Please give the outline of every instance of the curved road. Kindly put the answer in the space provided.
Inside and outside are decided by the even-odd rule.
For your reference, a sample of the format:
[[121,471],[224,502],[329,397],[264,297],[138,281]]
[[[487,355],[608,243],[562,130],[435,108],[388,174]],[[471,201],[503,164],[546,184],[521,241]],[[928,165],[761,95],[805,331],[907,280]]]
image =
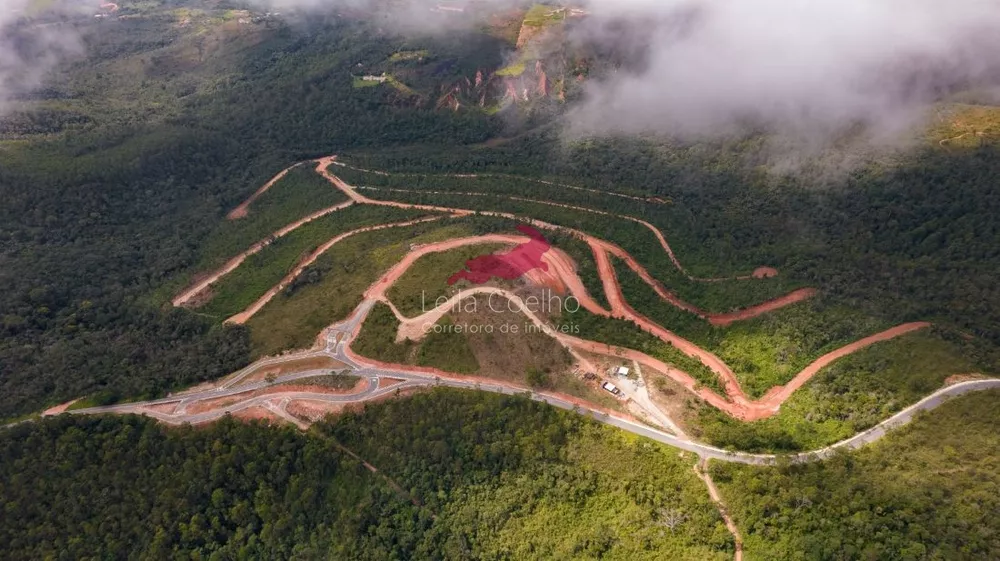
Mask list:
[[[392,282],[385,282],[406,269],[401,263],[371,287],[360,304],[348,319],[325,330],[325,345],[305,352],[261,360],[234,374],[212,389],[185,393],[154,401],[76,410],[72,414],[121,413],[145,414],[171,424],[207,422],[251,407],[262,406],[284,418],[301,426],[301,422],[284,411],[290,401],[303,399],[331,403],[360,403],[407,388],[437,385],[496,392],[510,395],[523,394],[535,400],[591,416],[601,422],[696,454],[705,459],[752,464],[772,464],[780,457],[772,454],[751,454],[727,451],[672,434],[595,407],[570,396],[532,391],[503,382],[456,377],[443,372],[377,363],[354,355],[348,346],[381,292]],[[291,390],[284,392],[265,381],[240,384],[245,379],[262,368],[289,361],[326,355],[343,363],[366,382],[364,389],[351,394],[339,394]],[[853,449],[879,439],[892,429],[907,423],[919,412],[933,409],[950,397],[973,391],[1000,388],[1000,378],[965,382],[942,388],[872,428],[836,444],[814,451],[787,456],[793,463],[827,458],[840,449]],[[455,209],[372,200],[361,195],[326,169],[334,157],[317,159],[317,171],[347,195],[350,203],[371,203],[454,213],[472,212]],[[611,244],[583,234],[594,250],[599,264],[611,253],[628,260],[631,256]],[[194,403],[209,402],[250,393],[245,399],[202,412],[188,414],[187,407]],[[613,309],[628,309],[612,275],[602,275]],[[278,377],[274,384],[286,384],[328,371],[314,369]],[[784,398],[794,390],[793,383],[763,398],[773,400],[779,392]],[[683,271],[660,233],[661,244],[679,269]],[[386,387],[379,387],[382,378],[398,379],[402,382]],[[851,350],[843,349],[830,353],[832,361]],[[917,324],[896,327],[905,331],[918,328]],[[164,412],[160,406],[173,404],[170,412]],[[866,340],[855,342],[854,346],[866,344]],[[877,334],[867,339],[880,338],[884,334]],[[267,387],[271,393],[258,394]],[[645,270],[636,263],[637,272]]]
[[[350,353],[346,343],[358,332],[362,320],[374,304],[375,300],[365,300],[348,320],[327,329],[325,347],[296,355],[286,355],[283,360],[299,359],[305,356],[326,355],[352,367],[354,375],[367,379],[367,387],[353,394],[339,394],[293,391],[252,396],[245,400],[205,412],[186,414],[184,410],[188,404],[262,390],[270,385],[265,380],[238,386],[239,381],[260,367],[260,363],[244,369],[215,388],[151,401],[75,410],[70,414],[134,413],[148,415],[169,424],[200,423],[215,420],[227,414],[270,402],[304,399],[329,403],[362,403],[406,388],[440,386],[524,396],[537,401],[592,417],[599,422],[696,454],[704,459],[759,465],[772,465],[780,458],[786,458],[792,462],[806,462],[826,459],[840,450],[855,449],[880,439],[892,430],[908,423],[920,412],[932,410],[953,397],[971,392],[1000,388],[1000,379],[988,379],[963,382],[942,388],[873,427],[840,442],[820,449],[791,455],[755,454],[729,451],[671,434],[628,418],[584,404],[569,396],[533,391],[498,381],[451,377],[375,365]],[[275,381],[276,386],[326,372],[311,370],[279,376]],[[153,411],[149,407],[177,403],[176,414]],[[385,378],[401,380],[398,384],[379,388],[379,380]],[[269,359],[268,365],[282,360]]]
[[[792,462],[808,462],[827,459],[839,451],[855,449],[878,440],[893,430],[910,422],[920,412],[932,410],[953,397],[971,392],[1000,388],[1000,379],[968,381],[943,388],[869,429],[840,442],[820,449],[791,455],[755,454],[729,451],[673,435],[646,425],[602,411],[586,407],[560,396],[539,392],[530,392],[523,389],[493,382],[479,382],[446,378],[414,373],[373,368],[356,371],[354,375],[367,375],[369,384],[363,391],[352,394],[335,394],[293,391],[252,397],[244,401],[206,412],[179,415],[159,413],[145,408],[152,405],[180,402],[178,398],[75,410],[69,413],[76,414],[134,413],[147,415],[169,424],[198,423],[213,421],[229,413],[233,413],[277,399],[303,399],[331,403],[359,403],[394,393],[400,389],[417,387],[442,386],[512,395],[523,395],[531,399],[591,417],[599,422],[696,454],[704,459],[758,465],[772,465],[780,458],[786,458]],[[200,399],[213,399],[252,391],[246,387],[230,392],[211,390],[202,394]],[[378,381],[381,377],[401,379],[403,383],[377,389]],[[319,375],[316,371],[291,375],[299,378]],[[292,377],[278,378],[278,384],[294,381]],[[255,390],[264,387],[254,384]]]

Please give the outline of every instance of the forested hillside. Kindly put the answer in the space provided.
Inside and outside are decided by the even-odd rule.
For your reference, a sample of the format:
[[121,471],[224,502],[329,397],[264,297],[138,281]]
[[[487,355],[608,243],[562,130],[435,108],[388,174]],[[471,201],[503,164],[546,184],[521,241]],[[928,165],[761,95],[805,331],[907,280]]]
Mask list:
[[[235,229],[219,228],[227,212],[273,175],[295,161],[347,151],[352,162],[378,169],[465,173],[486,171],[550,178],[658,199],[645,204],[608,196],[595,203],[611,211],[637,213],[664,230],[682,261],[697,275],[741,273],[764,263],[781,269],[781,278],[750,290],[684,284],[655,246],[636,254],[678,290],[714,306],[740,306],[795,286],[817,286],[838,304],[850,306],[887,321],[932,320],[985,371],[999,370],[1000,294],[992,276],[1000,267],[996,182],[1000,155],[988,141],[975,148],[930,147],[881,165],[833,175],[768,173],[769,156],[757,136],[689,146],[660,140],[577,140],[561,137],[560,116],[522,118],[521,111],[440,110],[424,98],[445,85],[503,64],[508,40],[485,28],[429,37],[400,37],[358,14],[248,20],[224,4],[192,11],[182,3],[124,6],[119,19],[74,21],[85,39],[87,55],[64,63],[41,91],[22,100],[2,121],[0,184],[0,279],[7,289],[0,296],[0,417],[15,416],[99,390],[104,400],[153,394],[232,371],[249,361],[249,336],[244,328],[220,326],[219,318],[166,309],[168,299],[194,275],[246,242]],[[357,75],[385,67],[387,61],[406,67],[418,94],[415,98],[395,86],[358,87]],[[488,186],[545,199],[547,187],[499,177]],[[631,232],[609,223],[601,234],[626,243]]]
[[[147,395],[228,373],[250,360],[247,332],[186,312],[161,309],[171,295],[160,288],[177,289],[203,259],[202,244],[232,207],[280,170],[294,162],[354,147],[403,143],[466,143],[486,140],[497,128],[491,117],[398,105],[396,95],[353,89],[352,74],[359,62],[384,60],[403,44],[403,39],[385,35],[361,21],[326,18],[253,27],[252,32],[204,15],[182,28],[175,12],[154,12],[136,18],[81,23],[88,46],[86,58],[68,62],[53,75],[51,88],[5,122],[22,122],[33,110],[87,115],[63,127],[63,119],[43,120],[38,127],[8,127],[1,142],[0,209],[0,344],[0,419],[102,389],[105,397]],[[465,65],[500,63],[488,37],[459,35],[447,40],[426,40],[444,60],[464,61]]]
[[860,451],[815,464],[764,468],[718,464],[712,469],[736,520],[744,530],[748,560],[797,559],[911,559],[994,559],[1000,549],[1000,534],[995,514],[1000,507],[998,500],[1000,443],[996,430],[1000,423],[999,392],[993,391],[964,397],[947,404],[887,439]]
[[[309,433],[226,420],[209,427],[169,429],[138,417],[65,417],[23,425],[0,433],[0,499],[6,506],[0,533],[6,559],[37,559],[51,555],[180,559],[199,558],[490,559],[732,559],[733,541],[692,468],[694,457],[519,397],[450,390],[437,391],[375,405],[314,427]],[[997,394],[993,392],[960,398],[878,445],[816,464],[765,468],[713,463],[711,469],[745,539],[745,559],[989,559],[996,550],[996,500]],[[376,467],[379,473],[368,472],[345,448]]]
[[[6,507],[0,537],[6,559],[35,559],[49,556],[176,559],[266,558],[271,559],[507,559],[511,558],[724,560],[733,557],[733,543],[705,489],[691,469],[694,457],[680,458],[674,451],[525,399],[469,392],[438,391],[373,406],[302,433],[292,429],[224,421],[210,427],[169,429],[140,418],[63,418],[18,426],[0,434],[0,499]],[[380,470],[371,474],[344,447]]]
[[[637,209],[634,203],[600,201],[615,212],[634,212],[663,229],[678,257],[697,275],[734,274],[764,263],[778,268],[792,283],[819,287],[834,300],[875,316],[899,322],[921,319],[938,322],[986,371],[1000,371],[1000,290],[993,277],[1000,268],[1000,236],[997,176],[1000,171],[1000,148],[989,143],[970,149],[915,148],[889,165],[872,166],[821,177],[764,173],[752,165],[767,163],[766,155],[725,145],[692,147],[625,141],[590,141],[575,145],[575,149],[550,152],[544,147],[558,143],[557,132],[543,131],[537,135],[486,149],[476,148],[445,154],[433,149],[419,148],[351,154],[358,166],[371,169],[436,173],[502,172],[554,178],[575,184],[619,191],[652,193],[672,202],[668,205],[645,205]],[[510,208],[506,201],[464,200],[464,204]],[[602,236],[627,236],[621,228]],[[419,199],[429,202],[446,199],[426,196]]]

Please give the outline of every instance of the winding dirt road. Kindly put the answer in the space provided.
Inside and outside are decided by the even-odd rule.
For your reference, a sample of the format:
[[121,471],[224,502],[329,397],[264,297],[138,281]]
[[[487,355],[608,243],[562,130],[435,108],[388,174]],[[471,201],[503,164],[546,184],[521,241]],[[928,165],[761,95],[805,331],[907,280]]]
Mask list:
[[[568,257],[551,250],[542,255],[552,273],[558,274],[582,307],[599,315],[627,320],[691,357],[696,358],[720,377],[725,389],[726,397],[700,385],[693,376],[641,352],[612,346],[571,336],[553,329],[527,306],[521,298],[508,290],[491,287],[475,287],[461,291],[442,304],[413,318],[404,317],[386,296],[387,291],[423,256],[474,244],[497,243],[531,243],[528,237],[493,234],[453,239],[414,248],[398,263],[383,275],[365,294],[366,299],[382,301],[388,304],[400,322],[397,339],[421,340],[429,328],[454,308],[456,303],[479,294],[499,295],[510,301],[538,327],[569,350],[577,360],[589,366],[578,351],[583,351],[632,360],[662,372],[711,405],[736,418],[748,421],[769,417],[777,413],[781,405],[795,391],[822,369],[838,359],[878,342],[884,341],[931,326],[925,322],[903,324],[844,346],[819,358],[796,375],[789,384],[772,388],[761,400],[753,401],[748,398],[731,368],[716,355],[666,329],[638,313],[625,301],[613,271],[602,267],[602,277],[611,310],[602,309],[585,290]],[[421,369],[422,372],[432,372],[446,376],[450,373],[433,369]],[[602,251],[597,253],[607,262],[607,254]],[[402,369],[410,367],[394,365]]]
[[[610,309],[605,309],[588,294],[571,257],[552,247],[542,255],[547,271],[533,271],[527,276],[534,282],[565,287],[590,313],[631,321],[644,330],[699,361],[715,373],[723,384],[725,397],[701,386],[693,376],[643,353],[570,336],[551,329],[541,318],[530,312],[518,296],[505,290],[482,287],[463,292],[458,296],[468,296],[479,293],[500,294],[518,306],[537,326],[560,342],[585,368],[594,369],[583,357],[581,351],[630,359],[663,372],[703,400],[736,418],[748,421],[772,416],[789,396],[823,368],[838,359],[872,344],[928,327],[927,323],[905,324],[865,338],[824,355],[801,371],[786,385],[772,388],[760,400],[750,401],[734,372],[719,357],[640,314],[627,303],[610,259],[611,254],[621,259],[667,302],[719,326],[751,318],[806,299],[817,293],[814,289],[802,289],[752,307],[727,313],[710,313],[684,301],[668,290],[624,249],[581,231],[527,218],[530,225],[543,229],[567,232],[586,242],[591,247]],[[386,292],[421,256],[472,244],[497,243],[520,245],[531,242],[527,236],[492,234],[444,241],[414,248],[366,291],[365,299],[387,302],[402,324],[397,337],[415,339],[423,336],[425,325],[435,323],[450,310],[451,301],[416,318],[405,318],[386,296]],[[321,255],[343,239],[358,233],[392,227],[400,227],[442,218],[433,216],[411,221],[366,227],[338,235],[300,261],[288,275],[244,311],[226,320],[230,323],[244,324]],[[474,214],[473,210],[370,199],[329,171],[330,165],[335,163],[335,155],[317,159],[315,170],[349,198],[347,202],[316,214],[329,212],[351,204],[369,204],[430,211],[454,217]],[[175,305],[182,304],[237,267],[247,256],[260,250],[270,240],[264,240],[176,298]],[[713,281],[725,279],[695,279],[685,271],[661,232],[650,223],[633,217],[619,216],[640,223],[653,232],[677,269],[692,280]],[[552,205],[610,216],[618,216],[595,209],[515,197],[508,198]],[[511,213],[487,211],[479,214],[519,220],[526,219]],[[772,269],[762,268],[746,278],[763,278],[772,274]],[[284,227],[275,237],[293,230],[314,216]],[[258,192],[280,179],[281,173]],[[362,311],[360,323],[367,314],[368,308]]]
[[[403,208],[425,208],[430,210],[471,213],[525,221],[532,225],[543,229],[566,232],[590,244],[597,258],[600,251],[609,252],[622,259],[648,283],[653,287],[662,298],[676,307],[695,314],[715,325],[726,326],[736,321],[749,319],[810,298],[817,294],[816,289],[799,289],[785,295],[747,308],[726,313],[709,312],[684,301],[668,290],[628,253],[623,248],[579,230],[505,212],[491,211],[476,211],[468,209],[408,204],[385,200],[372,199],[359,194],[355,188],[324,169],[321,173],[354,200],[360,203],[396,206]],[[643,225],[655,233],[661,245],[676,267],[691,280],[701,282],[712,282],[768,278],[777,273],[769,267],[760,267],[751,275],[727,278],[695,278],[687,273],[676,258],[662,233],[648,222],[624,215],[617,215],[593,209],[508,195],[507,199],[559,207],[626,219]],[[492,196],[486,193],[441,193],[480,196]],[[397,188],[391,191],[405,191]]]
[[232,220],[243,218],[248,214],[250,205],[266,192],[275,184],[282,179],[292,170],[306,162],[298,162],[281,171],[270,180],[258,189],[247,199],[227,214],[227,219]]
[[315,212],[276,231],[266,238],[253,244],[250,248],[231,259],[219,269],[200,279],[172,300],[172,305],[176,307],[184,306],[226,275],[238,268],[248,257],[259,252],[277,239],[286,235],[306,224],[324,216],[351,206],[353,201],[346,202]]

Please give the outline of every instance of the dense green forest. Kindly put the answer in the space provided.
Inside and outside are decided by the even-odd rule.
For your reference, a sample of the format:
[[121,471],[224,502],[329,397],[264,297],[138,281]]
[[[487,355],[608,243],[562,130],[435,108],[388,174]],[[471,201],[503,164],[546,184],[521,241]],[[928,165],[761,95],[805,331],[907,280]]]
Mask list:
[[[4,287],[0,308],[0,419],[99,390],[127,396],[150,395],[236,370],[251,358],[247,329],[219,326],[217,320],[188,312],[161,309],[173,289],[236,245],[203,246],[209,239],[236,239],[240,232],[217,232],[226,212],[290,163],[354,147],[403,143],[458,143],[483,141],[496,132],[498,120],[482,115],[450,114],[404,104],[390,92],[355,91],[351,76],[357,64],[383,60],[406,42],[362,22],[328,17],[235,30],[207,14],[196,16],[188,27],[178,27],[174,13],[154,11],[127,19],[76,22],[86,44],[86,56],[66,62],[54,75],[50,89],[34,103],[38,110],[86,115],[87,119],[39,121],[55,128],[8,127],[2,140],[3,165],[0,170],[0,280]],[[488,36],[458,34],[448,39],[426,39],[441,59],[461,62],[456,69],[500,63],[498,49]],[[24,114],[11,115],[10,122],[23,122]],[[244,230],[257,223],[253,212]]]
[[1000,439],[996,430],[1000,424],[999,391],[977,393],[947,403],[885,440],[854,453],[841,455],[821,463],[763,468],[728,464],[713,464],[711,471],[743,533],[748,560],[797,559],[805,560],[876,559],[920,560],[924,559],[975,560],[996,558],[1000,545],[1000,525],[995,514],[1000,510]]
[[[169,429],[138,417],[81,418],[64,417],[23,425],[0,433],[0,499],[6,507],[0,534],[5,559],[82,558],[228,559],[233,558],[300,559],[664,559],[699,561],[731,559],[734,545],[704,487],[691,470],[694,457],[679,457],[675,451],[522,398],[451,390],[436,391],[367,407],[318,426],[307,432],[225,420],[208,427]],[[378,474],[367,472],[344,448],[377,467]]]
[[[63,417],[18,426],[0,433],[0,496],[6,512],[0,532],[6,559],[57,557],[248,558],[451,559],[564,558],[583,559],[732,559],[733,541],[692,467],[694,457],[519,397],[441,389],[374,405],[315,426],[310,432],[225,420],[204,428],[167,428],[140,417]],[[961,397],[875,445],[816,464],[760,467],[713,463],[711,470],[744,537],[746,559],[989,559],[999,546],[996,535],[998,394],[994,392]],[[377,474],[364,470],[357,457],[377,467]]]

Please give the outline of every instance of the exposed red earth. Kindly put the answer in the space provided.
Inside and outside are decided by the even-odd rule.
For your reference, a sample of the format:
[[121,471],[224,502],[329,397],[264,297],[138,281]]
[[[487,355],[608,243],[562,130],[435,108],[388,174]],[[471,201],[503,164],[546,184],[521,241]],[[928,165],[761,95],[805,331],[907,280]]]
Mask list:
[[[551,329],[541,318],[527,310],[518,296],[506,290],[490,287],[475,287],[452,297],[488,292],[499,294],[518,304],[533,322],[571,351],[581,364],[588,366],[580,351],[628,359],[662,372],[708,403],[739,419],[754,420],[774,415],[785,400],[825,366],[842,357],[872,344],[928,327],[927,322],[904,324],[847,345],[821,357],[800,372],[786,385],[773,388],[760,400],[750,401],[731,369],[718,357],[639,314],[625,300],[609,255],[619,257],[666,301],[720,326],[751,318],[803,300],[815,294],[815,289],[799,289],[779,298],[745,309],[727,313],[710,313],[684,301],[668,290],[624,249],[584,232],[502,212],[480,212],[480,214],[523,220],[529,224],[519,227],[523,235],[494,234],[454,239],[415,247],[365,292],[366,301],[379,300],[387,303],[401,321],[400,337],[418,339],[423,336],[422,324],[436,321],[450,310],[450,301],[415,318],[405,318],[386,297],[386,291],[423,255],[472,244],[499,243],[513,244],[514,248],[502,254],[486,255],[469,261],[466,270],[456,273],[448,284],[464,278],[476,284],[483,283],[493,277],[508,279],[524,278],[533,283],[565,288],[591,313],[628,320],[689,356],[696,358],[718,375],[725,389],[725,397],[703,387],[690,375],[643,353],[574,337]],[[567,231],[590,245],[610,307],[606,310],[586,292],[574,262],[568,255],[547,243],[538,229]],[[400,223],[366,227],[335,237],[302,260],[291,273],[246,310],[226,321],[240,324],[251,317],[320,255],[345,237],[364,231],[405,225],[442,218],[438,216]],[[327,170],[335,156],[318,159],[316,170],[350,198],[347,204],[370,204],[424,210],[458,216],[473,214],[472,210],[370,199]],[[346,356],[359,363],[459,380],[467,378],[432,368],[388,364],[355,355],[348,345],[343,345]],[[249,254],[260,249],[256,245],[225,267],[174,300],[182,303],[237,266]],[[661,232],[649,223],[633,217],[620,216],[642,224],[653,232],[677,269],[692,280],[710,282],[733,279],[694,278],[685,271]],[[510,196],[510,198],[609,215],[605,211]],[[772,268],[762,267],[739,279],[768,278],[778,273]],[[363,304],[356,312],[355,336],[370,308]],[[278,231],[287,233],[302,224],[297,222]],[[470,378],[485,383],[512,384],[478,378]]]
[[80,399],[75,399],[70,401],[50,408],[43,411],[42,416],[51,416],[58,415],[68,410],[72,405],[76,403]]
[[520,225],[516,228],[531,239],[528,243],[520,244],[512,251],[500,254],[490,254],[481,256],[466,262],[466,268],[457,272],[447,279],[447,284],[450,286],[463,279],[473,284],[484,284],[494,277],[507,280],[517,279],[536,269],[547,270],[547,265],[542,259],[542,255],[549,250],[551,246],[537,230],[527,225]]
[[[501,294],[508,299],[519,303],[519,308],[537,325],[569,349],[633,360],[663,372],[703,400],[737,418],[750,421],[775,415],[781,404],[797,389],[823,368],[838,359],[877,342],[888,340],[910,332],[928,327],[928,323],[910,323],[898,326],[847,345],[821,357],[797,374],[789,384],[773,388],[761,400],[751,401],[742,389],[734,372],[717,356],[655,323],[632,309],[625,300],[605,252],[597,252],[602,281],[612,310],[603,310],[584,290],[577,274],[566,267],[568,256],[555,255],[550,261],[549,251],[542,255],[546,262],[553,264],[552,270],[568,276],[563,280],[584,308],[601,315],[628,320],[689,356],[696,358],[719,376],[727,393],[724,397],[701,385],[689,374],[641,352],[578,338],[548,328],[542,319],[525,308],[517,296],[503,289],[488,287],[473,288],[459,293],[437,307],[413,318],[404,317],[386,297],[387,290],[422,256],[476,243],[512,242],[518,238],[494,234],[449,240],[415,248],[366,292],[365,297],[386,302],[400,321],[399,338],[418,340],[426,334],[425,326],[434,324],[454,307],[456,301],[478,293]],[[391,365],[392,368],[455,378],[453,374],[433,368]],[[522,247],[538,240],[521,238]],[[373,361],[356,357],[361,363]],[[578,353],[573,354],[582,361]]]

